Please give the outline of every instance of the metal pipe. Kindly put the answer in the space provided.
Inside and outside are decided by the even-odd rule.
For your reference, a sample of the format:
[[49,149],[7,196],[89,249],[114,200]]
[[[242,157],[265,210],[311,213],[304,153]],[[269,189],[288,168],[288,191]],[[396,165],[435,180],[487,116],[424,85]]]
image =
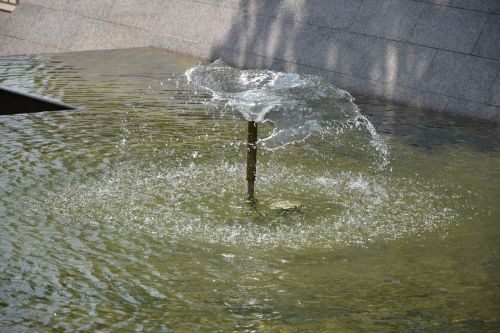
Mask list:
[[255,204],[255,181],[256,175],[257,153],[257,123],[253,121],[248,121],[248,129],[247,152],[247,174],[246,172],[247,187],[248,201]]

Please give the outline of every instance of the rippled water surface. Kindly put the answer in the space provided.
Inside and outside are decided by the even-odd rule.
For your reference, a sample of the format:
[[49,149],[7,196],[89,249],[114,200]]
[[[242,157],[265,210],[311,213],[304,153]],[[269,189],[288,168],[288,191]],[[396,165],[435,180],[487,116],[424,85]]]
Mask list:
[[[245,159],[246,120],[230,105],[211,101],[211,93],[187,83],[185,72],[199,61],[149,48],[52,55],[0,57],[0,85],[58,99],[79,107],[78,111],[58,111],[0,116],[0,332],[197,332],[232,331],[255,332],[422,331],[497,331],[499,327],[500,133],[498,126],[459,119],[358,96],[355,101],[389,150],[381,167],[380,152],[373,147],[369,133],[353,128],[328,133],[322,132],[277,149],[259,149],[256,193],[259,203],[255,208],[246,204]],[[274,207],[281,201],[299,202],[299,208],[287,212]],[[261,139],[271,135],[277,123],[263,123],[259,129]]]

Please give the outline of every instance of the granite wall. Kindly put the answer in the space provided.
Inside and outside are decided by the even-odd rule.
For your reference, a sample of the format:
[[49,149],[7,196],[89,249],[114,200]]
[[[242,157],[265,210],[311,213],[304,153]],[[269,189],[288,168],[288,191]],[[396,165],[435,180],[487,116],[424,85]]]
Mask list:
[[221,58],[230,63],[244,67],[258,67],[320,74],[327,77],[336,85],[354,93],[381,97],[434,110],[480,118],[500,123],[500,0],[189,0],[22,0],[20,5],[4,22],[0,29],[0,54],[12,54],[54,52],[148,46],[159,47],[208,59]]

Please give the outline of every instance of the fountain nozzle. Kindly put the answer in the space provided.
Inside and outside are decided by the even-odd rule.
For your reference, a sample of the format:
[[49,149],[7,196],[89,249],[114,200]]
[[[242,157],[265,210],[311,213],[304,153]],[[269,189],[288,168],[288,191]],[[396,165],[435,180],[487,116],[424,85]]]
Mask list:
[[255,187],[257,150],[257,123],[254,121],[248,121],[248,129],[247,152],[247,171],[246,175],[247,185],[248,201],[255,204]]

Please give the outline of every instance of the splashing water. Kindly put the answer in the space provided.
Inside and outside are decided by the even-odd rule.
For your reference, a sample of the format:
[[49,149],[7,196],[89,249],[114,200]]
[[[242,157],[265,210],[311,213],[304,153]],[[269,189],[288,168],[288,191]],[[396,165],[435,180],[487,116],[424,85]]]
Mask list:
[[265,70],[240,70],[227,65],[221,59],[210,64],[193,67],[187,70],[185,74],[189,82],[212,93],[212,101],[216,104],[222,101],[226,106],[238,110],[246,120],[261,123],[272,123],[274,128],[271,134],[267,137],[260,139],[259,144],[265,149],[277,149],[296,142],[302,142],[313,134],[318,134],[328,140],[335,140],[347,130],[354,130],[351,139],[361,141],[368,139],[370,147],[378,153],[378,160],[381,166],[387,165],[388,147],[369,120],[362,114],[349,93],[334,86],[325,79],[318,76],[288,73]]

